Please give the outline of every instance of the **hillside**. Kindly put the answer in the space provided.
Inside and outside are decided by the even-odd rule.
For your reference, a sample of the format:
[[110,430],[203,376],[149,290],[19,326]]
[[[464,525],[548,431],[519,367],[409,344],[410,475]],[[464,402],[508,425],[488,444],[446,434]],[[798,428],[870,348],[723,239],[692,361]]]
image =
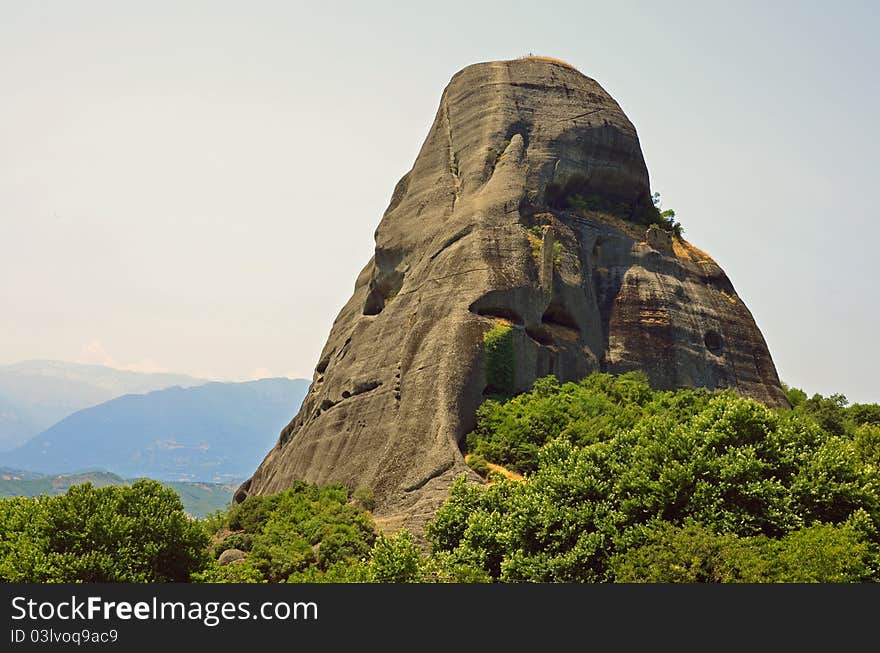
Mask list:
[[126,395],[76,413],[64,419],[14,451],[0,454],[0,465],[52,474],[67,474],[83,470],[102,469],[124,477],[147,477],[165,481],[192,481],[233,482],[242,478],[257,465],[292,411],[297,409],[307,389],[308,381],[278,378],[242,383],[212,383],[190,388],[175,387],[140,395]]
[[[99,471],[65,475],[48,475],[7,468],[0,468],[0,498],[20,496],[25,497],[63,495],[71,486],[89,483],[96,487],[117,486],[130,484],[133,480],[127,480],[117,475]],[[177,482],[166,482],[162,484],[173,489],[180,497],[185,511],[194,517],[201,518],[217,510],[227,508],[231,500],[233,485],[221,484]]]
[[11,450],[76,411],[93,406],[125,394],[140,394],[175,386],[188,387],[202,384],[208,381],[184,375],[133,372],[96,365],[89,365],[47,360],[34,360],[0,366],[0,452]]

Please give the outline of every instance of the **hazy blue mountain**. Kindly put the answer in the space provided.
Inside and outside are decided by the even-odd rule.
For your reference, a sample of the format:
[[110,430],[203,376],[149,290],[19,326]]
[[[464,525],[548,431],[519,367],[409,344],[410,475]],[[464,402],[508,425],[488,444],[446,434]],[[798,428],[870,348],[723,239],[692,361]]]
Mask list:
[[[28,497],[63,494],[71,486],[88,482],[97,487],[127,484],[131,482],[117,475],[101,471],[64,475],[48,475],[7,468],[0,468],[0,498],[19,496]],[[192,482],[165,482],[164,484],[177,492],[187,513],[200,518],[216,510],[226,508],[229,504],[236,486],[228,484],[198,483]]]
[[188,387],[203,384],[208,381],[183,375],[132,372],[95,365],[87,365],[57,361],[35,360],[0,366],[0,452],[13,449],[72,413],[126,394],[140,394],[174,386]]
[[236,482],[250,475],[274,443],[280,431],[297,411],[309,385],[308,380],[276,378],[243,383],[211,383],[189,388],[174,387],[141,395],[126,395],[74,413],[11,452],[0,453],[0,466],[54,474],[101,469],[128,478],[144,476],[164,481]]

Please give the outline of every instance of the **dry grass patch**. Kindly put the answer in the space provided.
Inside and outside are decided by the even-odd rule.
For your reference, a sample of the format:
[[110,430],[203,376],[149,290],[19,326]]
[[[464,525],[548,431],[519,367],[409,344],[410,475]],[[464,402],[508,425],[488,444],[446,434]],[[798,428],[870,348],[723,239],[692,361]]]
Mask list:
[[673,238],[673,252],[680,258],[688,259],[696,263],[703,264],[710,264],[717,265],[713,259],[706,253],[685,240]]
[[[508,480],[517,481],[523,481],[524,479],[523,475],[496,464],[488,462],[485,462],[489,472],[488,475],[491,475],[493,472],[499,474]],[[466,454],[464,458],[466,463],[470,465],[472,454]],[[493,485],[492,481],[490,480],[487,485]]]

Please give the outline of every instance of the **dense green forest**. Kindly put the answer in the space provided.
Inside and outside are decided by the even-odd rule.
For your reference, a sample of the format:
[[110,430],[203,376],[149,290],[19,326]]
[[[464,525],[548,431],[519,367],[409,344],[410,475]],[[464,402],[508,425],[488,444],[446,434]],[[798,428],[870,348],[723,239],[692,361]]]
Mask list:
[[786,388],[792,410],[773,410],[728,391],[687,390],[654,392],[642,374],[619,375],[595,374],[578,383],[561,384],[552,377],[537,380],[531,392],[506,400],[489,400],[479,408],[476,428],[466,439],[468,462],[487,482],[480,485],[457,480],[446,503],[427,527],[425,543],[418,543],[406,530],[389,537],[378,533],[370,516],[370,494],[336,485],[322,487],[301,483],[278,495],[253,498],[199,522],[186,517],[176,494],[156,483],[143,481],[126,488],[78,486],[57,497],[0,500],[0,581],[46,581],[355,582],[866,582],[880,579],[880,405],[850,404],[840,395],[824,397]]

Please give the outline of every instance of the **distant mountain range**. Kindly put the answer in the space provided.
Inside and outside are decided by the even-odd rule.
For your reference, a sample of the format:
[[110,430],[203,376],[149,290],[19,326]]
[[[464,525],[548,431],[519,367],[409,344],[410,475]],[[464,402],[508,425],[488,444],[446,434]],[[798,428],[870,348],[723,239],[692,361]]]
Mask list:
[[33,360],[0,367],[0,452],[12,450],[74,412],[126,394],[141,394],[174,386],[189,387],[207,383],[207,380],[176,374],[151,374],[119,370],[107,367],[46,360]]
[[[97,487],[128,484],[130,481],[109,472],[88,472],[71,475],[48,475],[7,468],[0,468],[0,498],[16,496],[30,497],[44,495],[64,494],[70,486],[88,482]],[[173,482],[164,482],[165,485],[175,490],[181,498],[185,512],[200,519],[215,510],[226,508],[230,502],[236,486],[228,484]]]
[[[88,470],[105,470],[126,478],[149,477],[164,481],[191,481],[236,483],[251,474],[276,441],[280,431],[296,413],[308,389],[309,380],[276,378],[242,383],[208,383],[192,387],[172,387],[143,394],[128,394],[73,413],[13,450],[0,454],[0,465],[8,467],[50,474],[66,474]],[[159,380],[108,375],[106,383],[160,382]],[[199,383],[195,378],[163,375],[163,382]],[[32,396],[50,396],[48,392],[39,393],[34,374],[26,375],[34,383]],[[76,373],[64,378],[71,388],[78,387]],[[70,394],[80,401],[96,395],[83,390],[82,394]],[[91,376],[90,382],[81,384],[89,389],[102,388]],[[59,376],[45,375],[45,383],[55,383]]]

